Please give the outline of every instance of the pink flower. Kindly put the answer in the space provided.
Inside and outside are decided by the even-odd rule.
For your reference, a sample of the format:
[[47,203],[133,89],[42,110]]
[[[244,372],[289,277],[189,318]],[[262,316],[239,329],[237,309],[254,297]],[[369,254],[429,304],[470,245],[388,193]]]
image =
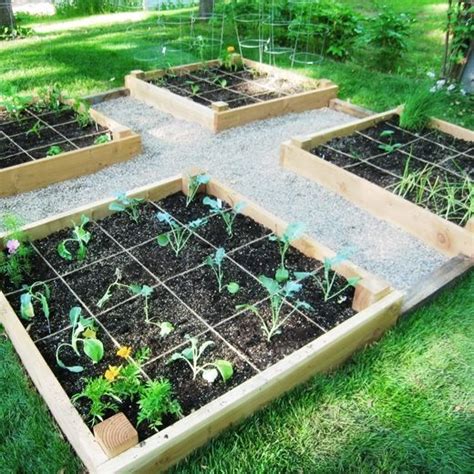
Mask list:
[[20,246],[20,242],[18,240],[14,239],[7,241],[6,247],[8,251],[9,254],[13,254],[16,253],[16,252]]

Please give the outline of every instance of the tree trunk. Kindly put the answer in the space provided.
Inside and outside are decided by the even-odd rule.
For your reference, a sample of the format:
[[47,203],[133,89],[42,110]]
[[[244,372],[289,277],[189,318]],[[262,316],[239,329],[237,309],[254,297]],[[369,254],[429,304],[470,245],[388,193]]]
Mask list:
[[201,17],[210,16],[212,13],[214,9],[214,0],[200,0],[199,9],[199,14]]
[[11,0],[0,0],[0,27],[14,27],[15,23],[15,19],[13,13],[11,4]]

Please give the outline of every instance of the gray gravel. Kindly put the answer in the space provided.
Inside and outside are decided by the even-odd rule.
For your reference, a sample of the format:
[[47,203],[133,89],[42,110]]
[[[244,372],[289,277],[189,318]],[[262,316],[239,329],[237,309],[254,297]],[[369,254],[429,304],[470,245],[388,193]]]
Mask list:
[[193,165],[201,167],[272,212],[289,221],[302,221],[306,223],[308,232],[323,244],[337,251],[349,247],[355,250],[350,260],[384,278],[397,288],[406,289],[443,262],[446,258],[407,234],[355,207],[342,198],[313,183],[279,167],[279,144],[292,136],[308,133],[354,120],[350,116],[326,109],[291,115],[254,123],[215,135],[197,125],[178,120],[131,98],[122,98],[101,104],[96,108],[143,135],[144,153],[135,159],[114,166],[92,175],[69,181],[18,196],[0,200],[0,209],[18,214],[30,222],[102,198],[177,174]]

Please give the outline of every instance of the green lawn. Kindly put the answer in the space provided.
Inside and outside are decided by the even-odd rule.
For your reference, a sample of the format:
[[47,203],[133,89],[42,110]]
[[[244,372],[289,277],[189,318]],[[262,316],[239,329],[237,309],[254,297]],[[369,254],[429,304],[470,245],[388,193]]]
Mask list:
[[[175,473],[228,473],[309,472],[313,473],[412,472],[473,473],[474,466],[474,300],[466,297],[474,293],[474,272],[453,289],[447,290],[431,304],[417,311],[401,322],[377,344],[360,353],[349,363],[333,374],[317,377],[272,404],[266,409],[207,445],[176,468]],[[0,460],[1,472],[77,472],[80,468],[67,443],[62,441],[38,396],[33,390],[18,362],[10,343],[1,337],[0,348],[0,411],[1,427]]]

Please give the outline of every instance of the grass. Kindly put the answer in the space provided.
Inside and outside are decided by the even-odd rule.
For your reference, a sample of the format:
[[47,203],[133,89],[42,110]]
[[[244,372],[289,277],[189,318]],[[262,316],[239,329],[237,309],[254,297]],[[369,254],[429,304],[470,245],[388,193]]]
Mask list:
[[[168,38],[179,36],[178,30],[160,31],[156,24],[156,15],[152,14],[144,20],[132,19],[124,23],[121,15],[92,16],[90,26],[74,28],[83,18],[62,23],[52,22],[42,25],[33,22],[32,27],[44,32],[33,38],[0,44],[0,90],[14,87],[19,90],[28,90],[58,82],[71,94],[86,94],[105,90],[123,85],[123,76],[133,69],[148,69],[199,60],[195,55],[188,53],[169,55],[165,63],[158,60],[142,60],[162,48]],[[356,47],[350,61],[344,63],[326,60],[320,65],[306,68],[302,72],[315,77],[326,77],[340,85],[340,97],[377,111],[383,111],[398,105],[419,86],[430,87],[432,81],[425,75],[429,71],[438,72],[441,68],[444,35],[443,30],[446,14],[446,2],[439,0],[387,0],[383,3],[400,12],[405,11],[417,19],[408,42],[408,50],[400,63],[389,73],[379,71],[373,63],[372,56],[364,44]],[[442,95],[443,108],[440,117],[470,128],[474,128],[474,116],[471,112],[473,100],[458,94]],[[363,14],[373,14],[375,10],[373,2],[362,0],[344,0]],[[226,44],[236,44],[233,28],[229,24],[226,33]],[[289,66],[288,62],[281,62],[282,67]],[[106,25],[97,22],[111,22]],[[114,22],[113,18],[121,19]]]
[[[315,377],[305,385],[291,392],[236,428],[227,432],[181,463],[173,471],[177,473],[267,472],[356,473],[393,472],[444,472],[471,473],[474,469],[474,373],[474,301],[465,298],[474,290],[474,271],[453,289],[447,290],[433,302],[402,321],[378,343],[357,354],[353,360],[334,373]],[[1,425],[0,464],[5,472],[77,472],[80,468],[67,443],[62,441],[38,396],[32,389],[19,364],[9,341],[2,338],[0,345],[1,366],[0,371],[0,411]]]

